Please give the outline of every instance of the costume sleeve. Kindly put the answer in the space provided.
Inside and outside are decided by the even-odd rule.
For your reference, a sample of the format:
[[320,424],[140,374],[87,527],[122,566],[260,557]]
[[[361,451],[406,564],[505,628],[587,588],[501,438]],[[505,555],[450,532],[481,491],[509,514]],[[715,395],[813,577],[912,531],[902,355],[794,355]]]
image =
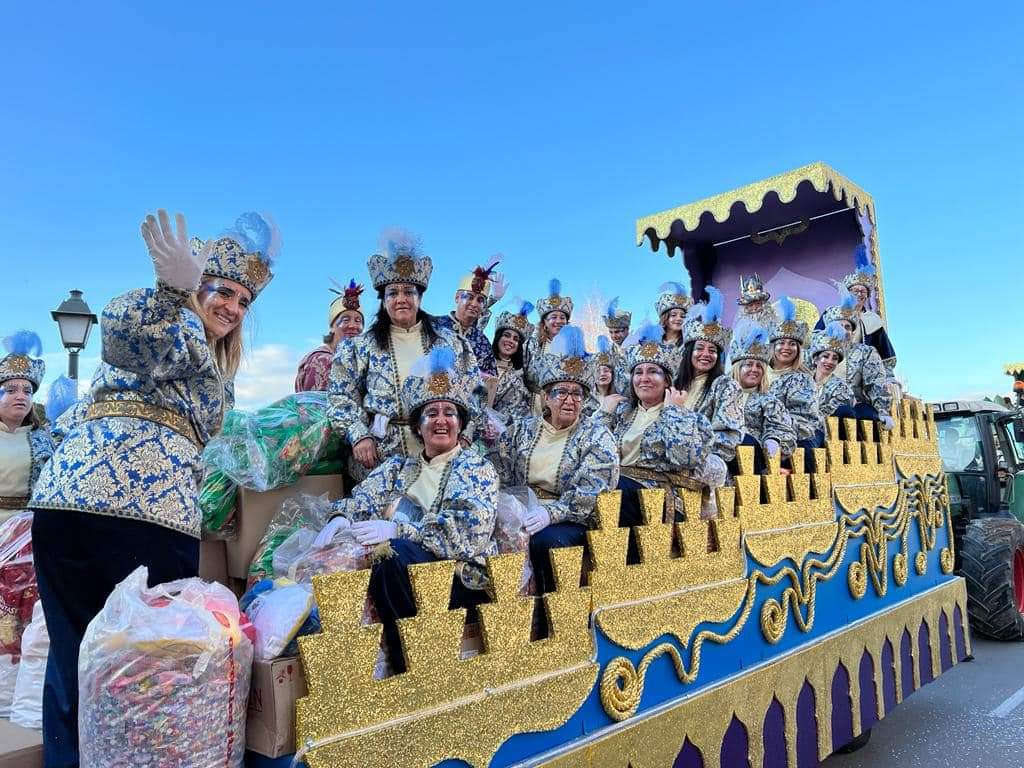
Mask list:
[[450,345],[455,352],[459,367],[469,379],[475,382],[469,402],[469,413],[470,421],[464,433],[471,444],[477,432],[482,433],[484,424],[483,408],[486,403],[487,395],[486,388],[482,379],[476,357],[470,345],[464,340],[453,332],[449,331],[445,335],[444,341]]
[[429,511],[417,522],[399,522],[399,536],[416,542],[439,558],[468,561],[490,553],[495,524],[499,485],[497,475],[492,466],[470,453],[453,462],[450,475],[444,487],[444,493],[438,512]]
[[616,489],[619,477],[619,456],[616,441],[606,428],[595,422],[582,422],[579,428],[587,431],[579,442],[580,449],[578,458],[570,464],[570,476],[564,481],[559,477],[563,490],[558,500],[540,501],[551,517],[551,523],[571,522],[590,527],[594,524],[594,512],[598,495],[603,492]]
[[770,392],[777,397],[788,412],[796,429],[798,439],[807,439],[823,427],[818,405],[818,398],[813,379],[809,375],[797,372],[789,374],[776,380],[770,388]]
[[510,424],[517,420],[525,419],[531,415],[531,397],[524,383],[521,371],[516,374],[510,374],[505,378],[508,382],[500,396],[500,407],[495,408],[504,417],[506,424]]
[[519,447],[521,431],[518,422],[512,422],[499,437],[493,446],[488,447],[487,458],[492,464],[500,480],[501,486],[511,486],[516,485],[516,466],[517,458],[520,452]]
[[54,444],[50,432],[44,427],[33,429],[29,436],[31,459],[29,491],[33,489],[44,465],[52,456],[54,449]]
[[862,376],[864,391],[871,405],[875,408],[879,415],[889,414],[891,409],[891,395],[886,385],[890,375],[877,351],[872,347],[867,347],[870,351],[863,363]]
[[391,457],[373,469],[365,479],[353,488],[350,497],[334,502],[331,517],[344,516],[352,522],[382,517],[391,498],[394,494],[397,478],[404,463],[404,459],[400,457]]
[[818,395],[819,409],[823,420],[828,417],[833,416],[838,409],[843,406],[853,408],[855,401],[853,390],[845,380],[837,376],[831,376],[824,385]]
[[700,414],[675,405],[665,405],[655,422],[644,433],[643,442],[650,446],[656,456],[663,457],[677,471],[698,469],[702,464],[714,437],[714,433],[707,418]]
[[740,401],[740,389],[738,384],[726,375],[720,375],[712,384],[709,396],[712,400],[712,411],[709,419],[714,435],[711,446],[711,452],[718,455],[727,462],[735,458],[737,447],[743,438],[745,420]]
[[762,444],[771,438],[780,444],[782,456],[790,456],[796,446],[797,436],[793,422],[789,414],[778,398],[769,393],[762,396],[760,400],[762,419],[761,440]]
[[353,446],[363,439],[370,436],[368,415],[362,406],[359,394],[366,391],[367,360],[355,343],[355,339],[346,339],[339,346],[332,362],[328,392],[328,413],[332,428]]
[[136,289],[115,298],[104,308],[101,319],[102,359],[106,363],[158,382],[191,377],[213,362],[201,319],[186,306],[190,293],[173,289],[158,282],[156,289]]

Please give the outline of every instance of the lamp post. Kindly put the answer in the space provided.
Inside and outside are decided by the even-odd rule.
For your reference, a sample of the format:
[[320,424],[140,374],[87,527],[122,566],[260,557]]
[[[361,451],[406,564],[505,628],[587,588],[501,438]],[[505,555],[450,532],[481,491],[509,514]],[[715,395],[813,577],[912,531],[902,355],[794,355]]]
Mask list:
[[92,325],[98,321],[96,317],[83,299],[81,290],[71,290],[69,298],[64,300],[57,309],[51,312],[52,318],[57,322],[63,346],[68,350],[69,357],[68,366],[68,378],[78,381],[78,356],[81,350],[85,348]]

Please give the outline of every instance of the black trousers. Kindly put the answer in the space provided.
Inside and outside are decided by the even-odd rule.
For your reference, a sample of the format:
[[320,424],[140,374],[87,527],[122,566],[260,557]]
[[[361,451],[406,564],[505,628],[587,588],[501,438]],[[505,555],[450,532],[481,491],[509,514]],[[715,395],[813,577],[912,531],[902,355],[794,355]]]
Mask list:
[[198,575],[199,539],[152,523],[67,510],[34,510],[32,533],[33,553],[39,592],[50,640],[43,695],[44,768],[77,768],[79,764],[78,737],[78,669],[79,649],[89,622],[100,612],[113,588],[140,565],[149,567],[149,586]]
[[[755,438],[749,434],[745,434],[743,439],[740,445],[749,446],[754,446],[754,474],[763,474],[767,467],[765,459],[764,450],[760,442]],[[727,465],[730,475],[734,477],[739,474],[738,458],[733,458]]]
[[[392,557],[376,561],[372,567],[369,585],[369,592],[381,621],[392,670],[397,673],[406,671],[405,659],[397,626],[397,619],[413,616],[416,612],[415,600],[407,570],[408,565],[435,561],[439,559],[419,544],[405,539],[391,539],[390,544],[394,552]],[[487,591],[470,589],[456,575],[448,608],[472,608],[488,600]]]
[[586,546],[586,527],[578,523],[564,522],[550,525],[530,537],[529,548],[529,555],[534,572],[537,589],[541,595],[555,590],[555,581],[549,552],[555,548],[578,546]]

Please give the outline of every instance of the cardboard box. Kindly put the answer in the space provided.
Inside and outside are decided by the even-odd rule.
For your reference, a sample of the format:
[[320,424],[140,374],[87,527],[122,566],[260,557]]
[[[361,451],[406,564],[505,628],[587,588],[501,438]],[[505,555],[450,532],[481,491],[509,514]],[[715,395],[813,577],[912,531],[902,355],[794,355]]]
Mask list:
[[318,496],[326,493],[332,501],[343,497],[342,475],[323,475],[319,476],[305,476],[293,485],[265,492],[258,492],[243,488],[239,492],[238,523],[238,534],[235,540],[226,542],[228,575],[235,578],[245,579],[253,557],[273,515],[277,512],[284,500],[303,494]]
[[228,585],[228,576],[226,546],[225,540],[205,539],[200,542],[199,575],[202,579]]
[[43,756],[42,737],[40,732],[22,727],[5,720],[0,720],[0,768],[42,768],[43,762]]
[[298,699],[307,695],[307,687],[301,662],[298,657],[282,657],[275,660],[254,662],[247,715],[246,732],[246,749],[268,757],[274,757],[295,752],[295,706]]

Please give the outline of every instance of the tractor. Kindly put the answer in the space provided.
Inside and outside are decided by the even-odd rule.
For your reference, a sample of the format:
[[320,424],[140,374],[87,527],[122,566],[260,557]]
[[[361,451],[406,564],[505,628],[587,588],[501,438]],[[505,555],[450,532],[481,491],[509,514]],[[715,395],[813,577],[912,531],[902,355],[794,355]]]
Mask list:
[[997,401],[950,401],[933,403],[943,469],[948,481],[949,501],[955,537],[956,571],[966,579],[969,619],[975,631],[991,638],[1003,640],[1024,640],[1024,407],[1008,408]]

